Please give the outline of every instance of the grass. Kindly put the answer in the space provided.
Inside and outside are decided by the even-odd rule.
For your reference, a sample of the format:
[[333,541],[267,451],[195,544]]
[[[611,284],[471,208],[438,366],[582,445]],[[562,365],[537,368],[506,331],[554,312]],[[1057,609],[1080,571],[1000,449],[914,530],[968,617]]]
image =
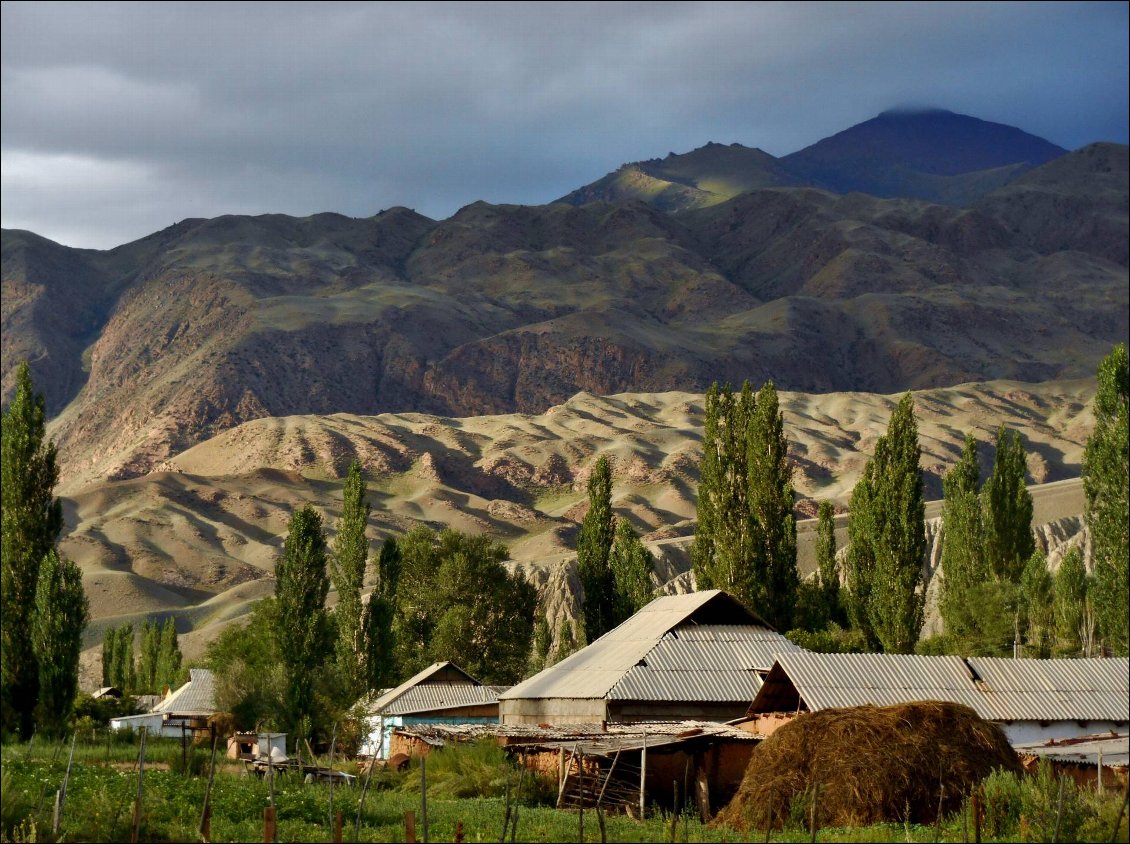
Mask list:
[[[108,737],[104,734],[78,738],[59,841],[119,841],[129,839],[132,803],[137,791],[137,744],[133,737]],[[467,842],[498,841],[502,831],[506,766],[502,752],[495,747],[472,747],[432,754],[428,763],[428,824],[431,841],[452,841],[460,822]],[[69,744],[36,740],[30,744],[6,744],[2,754],[2,840],[51,840],[51,819],[55,794],[65,774]],[[141,837],[142,841],[196,841],[207,776],[179,774],[181,747],[179,740],[149,739],[147,745]],[[261,841],[263,811],[270,803],[269,783],[244,773],[241,766],[226,760],[217,769],[212,792],[212,841]],[[364,804],[358,841],[404,841],[404,812],[415,811],[418,837],[423,841],[418,764],[403,773],[382,771],[374,776]],[[329,786],[307,783],[289,774],[275,778],[279,841],[331,841]],[[517,840],[540,842],[579,841],[577,812],[560,811],[535,801],[553,798],[552,782],[519,808]],[[934,842],[934,826],[879,824],[863,828],[819,830],[819,841]],[[660,811],[643,822],[618,814],[606,818],[607,840],[618,842],[671,842],[672,815]],[[677,819],[675,841],[720,842],[743,839],[733,829],[708,827],[685,815]],[[353,841],[361,784],[334,788],[334,809],[343,813],[344,840]],[[1100,820],[1105,823],[1084,829],[1085,840],[1108,840],[1118,802],[1113,796],[1104,802]],[[939,828],[941,841],[962,841],[960,818],[952,817]],[[810,833],[800,826],[771,834],[774,841],[810,841]],[[595,814],[584,813],[584,841],[600,841]],[[206,770],[207,748],[189,749],[198,761],[188,769]],[[984,841],[1016,840],[1015,836],[986,837]],[[477,789],[489,796],[460,796]]]

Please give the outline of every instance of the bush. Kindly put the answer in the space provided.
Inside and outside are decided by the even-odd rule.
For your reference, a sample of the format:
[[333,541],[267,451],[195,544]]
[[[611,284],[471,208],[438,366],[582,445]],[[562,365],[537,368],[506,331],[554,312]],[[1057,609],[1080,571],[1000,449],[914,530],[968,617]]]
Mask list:
[[983,782],[983,801],[986,830],[990,836],[996,838],[1015,832],[1018,828],[1022,810],[1023,792],[1022,777],[1012,772],[996,769]]
[[[1057,814],[1060,814],[1057,841],[1078,841],[1083,827],[1095,814],[1095,809],[1081,793],[1073,780],[1064,776],[1056,777],[1048,760],[1040,760],[1038,771],[1022,780],[1021,799],[1021,812],[1038,841],[1051,841],[1056,827]],[[1059,812],[1059,793],[1062,785],[1063,790],[1062,813]]]
[[844,629],[834,622],[825,630],[811,632],[799,629],[789,631],[786,636],[790,641],[807,650],[820,653],[869,653],[866,638],[862,632],[854,629]]

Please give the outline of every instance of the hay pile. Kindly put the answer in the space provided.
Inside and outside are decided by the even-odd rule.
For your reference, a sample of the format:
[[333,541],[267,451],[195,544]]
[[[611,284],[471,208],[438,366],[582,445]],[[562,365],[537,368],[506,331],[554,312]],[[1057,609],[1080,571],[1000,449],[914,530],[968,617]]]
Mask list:
[[814,785],[818,784],[818,826],[858,826],[885,821],[933,822],[938,811],[940,786],[944,788],[942,813],[956,811],[973,786],[997,767],[1020,772],[1018,759],[999,727],[980,718],[971,708],[957,704],[931,701],[884,707],[867,706],[802,714],[778,730],[754,750],[738,793],[715,822],[744,829],[783,828],[791,816],[807,818]]

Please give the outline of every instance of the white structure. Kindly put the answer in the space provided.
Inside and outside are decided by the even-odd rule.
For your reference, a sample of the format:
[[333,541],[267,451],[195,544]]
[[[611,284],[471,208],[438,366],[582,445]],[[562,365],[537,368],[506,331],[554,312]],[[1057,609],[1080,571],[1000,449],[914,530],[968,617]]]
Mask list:
[[1013,745],[1107,733],[1123,733],[1130,721],[1130,659],[1019,659],[881,654],[827,654],[796,652],[780,654],[749,709],[750,716],[866,705],[882,706],[931,700],[966,704],[982,717],[999,724]]
[[184,724],[189,721],[207,718],[218,711],[215,701],[215,678],[210,670],[190,668],[190,680],[168,696],[150,712],[142,714],[111,719],[110,725],[112,729],[136,729],[145,726],[149,735],[158,734],[169,737],[181,737]]

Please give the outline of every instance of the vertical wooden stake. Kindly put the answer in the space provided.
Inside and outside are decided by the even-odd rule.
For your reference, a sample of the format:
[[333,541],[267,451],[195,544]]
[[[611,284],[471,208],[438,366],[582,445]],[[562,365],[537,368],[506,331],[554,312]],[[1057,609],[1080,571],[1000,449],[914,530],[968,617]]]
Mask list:
[[359,842],[360,838],[360,829],[363,807],[366,796],[371,780],[372,772],[376,765],[376,756],[371,756],[361,796],[359,802],[355,830],[355,842]]
[[580,753],[578,759],[579,777],[578,781],[579,787],[578,814],[578,842],[584,842],[584,832],[583,817],[585,780],[584,759],[583,753]]
[[329,776],[329,809],[329,822],[332,830],[334,819],[334,789],[333,762],[336,740],[337,722],[335,721],[332,730],[328,764]]
[[979,793],[975,790],[972,795],[971,802],[971,807],[974,835],[974,844],[981,844],[980,807]]
[[134,807],[131,834],[131,844],[137,844],[140,840],[140,833],[144,787],[144,768],[147,727],[142,725],[140,742],[138,772],[138,783]]
[[413,844],[417,841],[416,837],[415,820],[415,812],[408,809],[405,813],[405,840],[406,844]]
[[335,821],[333,829],[333,838],[334,844],[342,844],[343,838],[343,817],[340,811],[335,814]]
[[645,819],[645,790],[646,770],[647,748],[647,734],[645,728],[643,732],[641,752],[641,772],[640,777],[639,808],[641,821]]
[[205,795],[199,831],[202,841],[206,844],[210,841],[210,820],[211,816],[210,797],[214,778],[216,753],[218,740],[218,736],[214,722],[211,726],[212,738],[212,746],[209,769],[209,775]]
[[462,820],[457,820],[454,835],[454,844],[463,844],[464,840],[464,828]]
[[508,769],[505,784],[505,797],[504,820],[500,842],[505,842],[511,816],[511,794],[510,775]]
[[263,816],[264,820],[263,837],[264,844],[272,844],[276,841],[277,831],[276,808],[272,805],[264,808]]
[[77,738],[77,730],[73,736],[68,761],[67,768],[61,788],[57,793],[56,804],[53,820],[53,834],[57,839],[62,820],[69,782],[69,778],[73,762],[75,746],[75,742]]
[[602,809],[598,806],[596,810],[596,814],[599,828],[601,844],[607,844],[607,838],[604,813]]
[[1055,824],[1052,839],[1052,844],[1057,844],[1061,822],[1062,814],[1065,783],[1065,775],[1061,774],[1059,780],[1059,786],[1057,802],[1057,810]]
[[819,806],[820,784],[816,782],[813,789],[812,803],[810,809],[810,824],[811,836],[810,841],[815,844],[819,826]]
[[771,792],[768,806],[768,810],[765,833],[765,844],[769,844],[770,840],[771,831],[773,827],[774,817],[773,817],[775,806],[776,792]]
[[429,830],[427,806],[427,788],[426,765],[426,755],[421,757],[421,819],[423,839],[423,844],[429,844]]
[[677,780],[673,780],[673,803],[670,834],[670,842],[672,844],[676,841],[677,829],[678,813],[679,797]]
[[52,833],[53,837],[57,838],[61,821],[62,807],[62,797],[63,793],[61,788],[56,791],[52,820]]
[[1101,795],[1103,791],[1103,752],[1101,744],[1098,750],[1098,762],[1096,788],[1097,792]]
[[520,762],[521,766],[511,824],[511,844],[514,844],[516,837],[516,833],[518,826],[519,816],[520,800],[525,772],[526,772],[526,762],[523,754]]

